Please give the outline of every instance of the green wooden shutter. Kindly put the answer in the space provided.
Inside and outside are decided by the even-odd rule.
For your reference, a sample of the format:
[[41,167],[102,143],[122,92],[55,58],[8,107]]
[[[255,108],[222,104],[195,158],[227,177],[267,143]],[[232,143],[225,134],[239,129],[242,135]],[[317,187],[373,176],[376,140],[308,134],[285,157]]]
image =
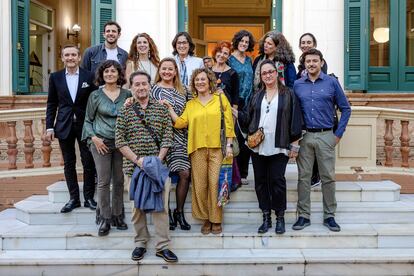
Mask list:
[[351,90],[367,90],[367,79],[369,55],[368,48],[369,39],[368,37],[369,11],[368,6],[370,1],[362,0],[345,0],[345,66],[344,70],[345,76],[345,88]]
[[103,27],[107,21],[115,20],[116,14],[116,0],[93,0],[92,3],[92,45],[99,44],[104,42],[103,33]]
[[25,93],[29,92],[29,0],[12,0],[11,4],[12,12],[12,65],[13,71],[12,75],[13,83],[13,91],[19,93]]

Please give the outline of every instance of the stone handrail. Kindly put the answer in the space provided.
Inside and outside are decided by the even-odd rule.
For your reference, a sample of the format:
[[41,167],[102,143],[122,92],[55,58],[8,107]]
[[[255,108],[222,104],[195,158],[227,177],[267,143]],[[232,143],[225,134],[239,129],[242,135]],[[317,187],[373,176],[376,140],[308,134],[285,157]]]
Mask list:
[[[33,132],[33,122],[40,120],[42,127],[40,140],[42,141],[41,149],[43,157],[43,167],[51,167],[50,158],[51,152],[52,150],[51,143],[45,139],[45,129],[46,125],[45,120],[45,114],[46,108],[30,108],[26,109],[0,110],[0,123],[7,123],[8,135],[6,140],[7,144],[8,166],[8,170],[17,169],[16,161],[18,152],[17,145],[18,140],[22,139],[24,143],[25,168],[34,168],[33,157],[35,150],[34,144],[35,138]],[[21,122],[22,120],[24,127],[24,137],[21,138],[17,137],[17,133],[16,128],[17,122]]]
[[[414,121],[414,111],[388,108],[360,106],[352,106],[352,114],[347,129],[336,150],[336,168],[342,170],[349,170],[355,167],[372,170],[375,170],[377,165],[377,146],[378,119],[385,121],[384,145],[385,157],[385,166],[393,166],[393,160],[392,156],[394,149],[393,121],[400,121],[401,127],[401,132],[399,138],[401,142],[400,150],[401,154],[401,167],[408,167],[409,149],[410,138],[408,129],[409,121]],[[41,129],[40,134],[42,158],[42,167],[51,167],[50,159],[52,148],[51,143],[45,139],[45,112],[46,108],[30,108],[26,109],[4,110],[0,111],[0,123],[6,123],[9,135],[6,140],[7,144],[8,165],[8,169],[17,169],[16,162],[18,150],[17,145],[18,140],[23,140],[24,146],[25,168],[33,168],[33,154],[35,151],[34,143],[35,139],[33,132],[33,122],[41,123]],[[24,137],[17,137],[16,128],[16,122],[23,122],[24,130]]]
[[384,145],[385,157],[385,166],[389,167],[393,166],[393,158],[392,156],[394,149],[393,121],[400,121],[401,127],[401,132],[399,138],[401,142],[400,150],[401,154],[401,167],[409,167],[408,161],[410,148],[409,147],[410,138],[408,129],[409,121],[414,121],[414,111],[398,109],[376,107],[358,106],[352,106],[352,114],[344,136],[339,145],[337,151],[337,162],[336,166],[342,170],[346,170],[355,167],[371,170],[376,170],[377,154],[377,143],[376,139],[378,130],[378,119],[385,121]]

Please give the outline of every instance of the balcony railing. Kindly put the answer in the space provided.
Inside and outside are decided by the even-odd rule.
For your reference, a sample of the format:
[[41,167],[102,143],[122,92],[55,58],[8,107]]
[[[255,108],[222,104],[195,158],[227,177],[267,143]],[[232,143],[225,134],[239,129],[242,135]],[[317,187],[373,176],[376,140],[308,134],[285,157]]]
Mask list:
[[[337,148],[337,154],[336,167],[346,170],[355,167],[374,169],[377,165],[377,154],[384,150],[384,165],[389,167],[399,163],[403,167],[409,167],[410,145],[409,122],[414,120],[414,111],[373,107],[353,106],[352,115],[344,136]],[[5,129],[0,129],[1,134],[8,133],[6,139],[0,142],[4,150],[5,142],[7,151],[0,152],[0,157],[8,162],[7,166],[0,166],[5,169],[13,170],[18,168],[17,163],[21,163],[24,158],[24,168],[51,167],[54,159],[56,165],[63,165],[60,151],[56,142],[52,143],[45,139],[45,108],[32,108],[30,109],[20,109],[4,111],[0,111],[0,121]],[[398,131],[397,135],[401,143],[395,141],[394,131]],[[383,139],[377,141],[377,137],[383,137]]]

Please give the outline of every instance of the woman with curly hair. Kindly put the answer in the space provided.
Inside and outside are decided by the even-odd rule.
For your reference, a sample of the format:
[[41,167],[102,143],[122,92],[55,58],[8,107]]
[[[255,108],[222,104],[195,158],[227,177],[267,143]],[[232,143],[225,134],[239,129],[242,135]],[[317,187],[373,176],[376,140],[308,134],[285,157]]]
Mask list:
[[281,78],[283,84],[290,88],[293,88],[294,81],[296,80],[296,70],[294,64],[295,60],[295,56],[289,43],[286,39],[282,33],[275,31],[270,31],[263,36],[259,42],[259,51],[260,55],[256,58],[253,64],[254,78],[254,91],[256,91],[260,88],[260,65],[265,59],[269,59],[275,62],[278,73]]
[[234,131],[231,105],[225,96],[216,92],[216,79],[214,73],[210,70],[206,68],[195,69],[192,76],[191,87],[195,97],[187,102],[184,112],[179,117],[175,112],[172,105],[166,101],[164,103],[168,108],[173,121],[175,128],[188,128],[188,143],[187,150],[190,158],[191,166],[192,190],[192,213],[193,217],[204,221],[201,229],[201,233],[206,235],[210,233],[219,234],[222,232],[222,207],[218,207],[218,185],[220,169],[224,157],[221,148],[220,134],[221,122],[221,104],[222,102],[226,131],[227,144],[226,151],[226,158],[233,158],[233,152],[232,143],[235,136]]
[[152,84],[154,80],[157,73],[158,67],[160,60],[158,50],[156,45],[151,37],[146,33],[138,33],[133,39],[131,43],[125,70],[126,80],[128,80],[131,73],[135,71],[140,70],[144,71],[150,75]]
[[[252,34],[246,30],[240,30],[239,32],[235,33],[232,42],[232,55],[229,57],[228,62],[230,67],[237,72],[239,80],[239,92],[238,109],[242,110],[246,105],[252,94],[253,82],[253,76],[252,59],[245,54],[248,52],[252,52],[254,49],[255,42]],[[236,158],[238,167],[240,172],[241,184],[248,184],[247,178],[249,162],[251,154],[251,150],[245,145],[245,138],[236,124],[236,134],[240,148],[240,153]]]
[[[101,223],[99,228],[98,235],[103,236],[108,235],[111,227],[111,221],[113,226],[120,230],[127,230],[127,225],[123,220],[123,204],[124,178],[122,169],[123,165],[123,155],[115,146],[115,127],[118,113],[127,98],[131,96],[131,92],[120,87],[125,83],[124,73],[121,66],[117,61],[111,60],[106,60],[97,68],[95,84],[101,87],[90,94],[88,101],[82,135],[82,139],[87,141],[95,162],[98,180],[97,191],[97,223]],[[111,194],[110,187],[112,181],[112,209],[110,197]]]

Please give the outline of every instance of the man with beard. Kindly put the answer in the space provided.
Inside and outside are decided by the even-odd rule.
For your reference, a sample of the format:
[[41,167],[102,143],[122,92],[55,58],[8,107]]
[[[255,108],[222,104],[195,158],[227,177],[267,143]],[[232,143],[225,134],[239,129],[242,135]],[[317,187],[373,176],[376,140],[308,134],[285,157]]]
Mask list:
[[81,65],[82,68],[95,73],[98,67],[102,61],[109,60],[114,60],[120,63],[125,70],[126,62],[128,57],[128,53],[122,48],[118,47],[117,42],[121,34],[121,27],[117,22],[113,21],[108,21],[104,26],[103,36],[105,39],[104,43],[94,46],[90,47],[85,51],[82,64]]
[[[134,170],[136,165],[145,171],[146,159],[157,157],[160,162],[164,160],[169,149],[172,145],[173,139],[172,122],[167,108],[157,102],[149,97],[150,89],[150,78],[149,74],[143,71],[137,71],[132,73],[129,80],[131,91],[135,100],[135,103],[121,109],[118,115],[117,120],[115,136],[116,146],[125,157],[123,166],[125,177],[125,184],[129,187],[131,180],[135,181]],[[156,256],[163,258],[166,262],[177,262],[178,258],[173,252],[168,249],[170,240],[169,235],[168,201],[170,181],[167,179],[164,184],[162,195],[163,199],[163,206],[161,206],[160,211],[151,211],[154,226],[156,241]],[[150,236],[147,227],[147,223],[145,209],[139,208],[134,204],[132,211],[132,221],[136,234],[134,242],[136,247],[132,253],[132,260],[137,261],[141,260],[146,252],[146,246]]]
[[[348,101],[337,79],[323,73],[321,69],[324,63],[322,53],[316,49],[311,49],[301,54],[308,73],[294,83],[294,92],[300,104],[304,120],[306,132],[300,142],[300,148],[297,160],[298,170],[298,201],[297,205],[298,219],[292,228],[295,230],[301,230],[310,225],[310,197],[312,169],[315,157],[319,166],[319,171],[322,184],[324,219],[323,223],[330,231],[340,231],[340,226],[336,223],[334,218],[337,205],[335,195],[335,147],[339,142],[344,133],[351,114],[351,109]],[[337,105],[341,113],[341,117],[336,130],[333,130],[335,122],[335,107]]]

